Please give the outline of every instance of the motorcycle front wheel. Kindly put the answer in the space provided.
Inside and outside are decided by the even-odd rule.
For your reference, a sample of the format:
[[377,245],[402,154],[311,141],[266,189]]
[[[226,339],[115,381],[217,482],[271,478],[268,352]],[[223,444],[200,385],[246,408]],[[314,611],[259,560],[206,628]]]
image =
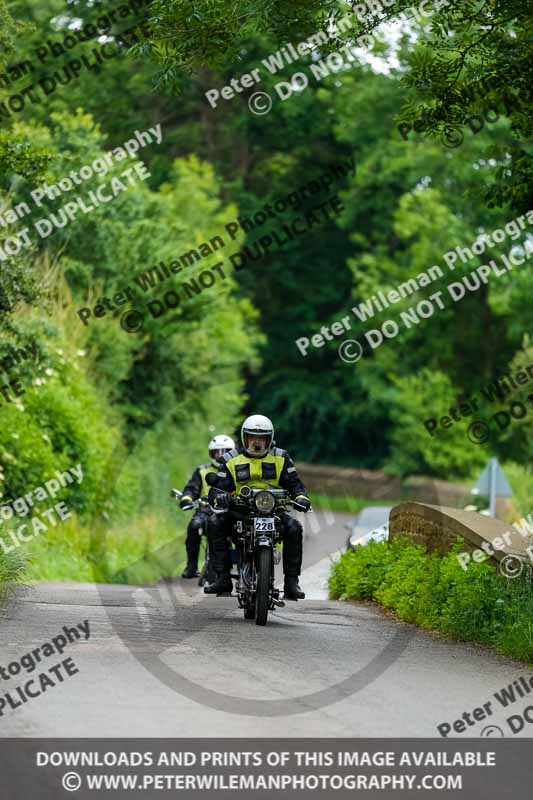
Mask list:
[[259,548],[257,563],[257,581],[256,604],[256,624],[264,626],[267,622],[268,612],[270,604],[270,594],[272,571],[272,550],[266,547]]

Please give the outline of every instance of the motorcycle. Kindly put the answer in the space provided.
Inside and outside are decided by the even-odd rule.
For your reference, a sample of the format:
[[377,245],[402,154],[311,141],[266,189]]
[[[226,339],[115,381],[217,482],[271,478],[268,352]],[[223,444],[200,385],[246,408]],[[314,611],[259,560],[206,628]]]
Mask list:
[[[202,526],[199,530],[199,534],[201,538],[201,546],[200,555],[203,560],[203,564],[198,580],[198,584],[201,588],[207,583],[213,583],[216,579],[216,574],[213,569],[210,557],[207,535],[207,530]],[[200,498],[191,502],[190,508],[196,511],[202,511],[211,514],[212,510],[207,500],[203,498]],[[180,490],[172,489],[170,495],[174,499],[179,502],[184,494]]]
[[[262,626],[266,625],[269,611],[285,605],[274,585],[274,569],[281,559],[281,552],[277,549],[282,539],[280,514],[286,511],[295,505],[286,492],[280,489],[255,489],[244,484],[239,494],[231,497],[229,510],[235,517],[233,539],[236,547],[232,550],[232,561],[237,569],[237,574],[232,573],[231,577],[237,581],[235,590],[239,605],[243,609],[245,620],[255,620],[256,624]],[[214,513],[223,513],[214,508]]]

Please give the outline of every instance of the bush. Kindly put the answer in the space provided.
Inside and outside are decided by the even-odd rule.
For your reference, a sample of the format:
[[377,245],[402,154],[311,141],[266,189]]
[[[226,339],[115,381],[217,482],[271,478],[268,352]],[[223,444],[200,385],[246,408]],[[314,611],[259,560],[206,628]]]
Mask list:
[[368,546],[344,554],[339,561],[335,562],[329,584],[330,592],[333,598],[345,599],[373,599],[376,591],[383,581],[388,570],[392,564],[391,553],[382,543],[378,543],[371,541]]
[[[84,372],[84,351],[65,352],[66,346],[52,326],[48,326],[49,341],[40,354],[42,361],[32,381],[24,372],[22,381],[25,391],[15,402],[0,405],[0,497],[3,503],[11,501],[55,477],[56,470],[64,471],[81,463],[83,471],[82,484],[75,483],[68,491],[62,490],[57,496],[57,500],[68,500],[69,507],[84,515],[94,514],[108,499],[108,484],[106,474],[114,452],[120,448],[121,433],[109,404]],[[31,369],[29,362],[23,365],[23,369]]]
[[502,653],[521,660],[533,662],[533,591],[530,568],[518,579],[509,580],[498,575],[494,567],[485,563],[471,563],[466,571],[461,568],[456,556],[465,546],[460,538],[445,558],[434,553],[428,554],[425,548],[404,538],[387,543],[371,542],[368,546],[343,554],[333,567],[329,582],[330,593],[333,599],[373,600],[394,611],[400,619],[444,634],[460,640],[481,642],[494,648]]
[[525,466],[512,462],[504,463],[504,471],[510,482],[513,493],[513,503],[517,507],[520,516],[526,517],[533,512],[533,506],[531,499],[533,496],[533,468],[530,466]]

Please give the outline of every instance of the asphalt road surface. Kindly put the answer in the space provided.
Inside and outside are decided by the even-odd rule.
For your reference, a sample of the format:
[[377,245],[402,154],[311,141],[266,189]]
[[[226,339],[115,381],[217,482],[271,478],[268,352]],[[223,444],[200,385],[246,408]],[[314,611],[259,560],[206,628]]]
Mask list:
[[[73,627],[88,620],[90,634],[68,644],[63,654],[44,658],[33,676],[70,657],[79,671],[49,685],[45,692],[14,709],[7,706],[0,717],[0,737],[67,737],[324,736],[415,737],[438,736],[437,725],[456,720],[491,701],[491,714],[466,728],[461,737],[511,733],[506,718],[519,713],[533,701],[526,696],[504,710],[493,694],[531,670],[526,667],[472,645],[449,642],[395,620],[373,605],[327,601],[325,587],[330,555],[345,546],[347,515],[318,513],[307,518],[304,571],[301,583],[311,599],[288,604],[271,615],[265,628],[245,620],[234,599],[205,596],[193,581],[163,582],[156,587],[104,586],[85,584],[47,584],[21,588],[0,615],[0,666],[8,665],[61,634],[63,626]],[[23,672],[16,678],[0,679],[0,696],[33,677]],[[532,736],[533,725],[527,723],[519,736]]]

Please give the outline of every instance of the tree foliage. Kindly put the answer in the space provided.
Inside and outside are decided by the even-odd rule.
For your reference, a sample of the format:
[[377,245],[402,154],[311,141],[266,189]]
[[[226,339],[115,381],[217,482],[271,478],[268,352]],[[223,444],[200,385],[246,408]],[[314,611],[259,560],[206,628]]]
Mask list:
[[[183,478],[193,462],[203,460],[206,438],[215,431],[234,432],[243,413],[260,411],[274,418],[277,441],[299,459],[386,468],[399,473],[424,472],[448,478],[469,476],[491,453],[523,465],[531,461],[530,421],[519,423],[487,447],[473,446],[458,425],[437,442],[425,430],[423,420],[440,414],[529,356],[531,269],[514,270],[398,335],[353,365],[342,362],[337,353],[341,338],[356,338],[426,297],[422,290],[363,325],[350,309],[439,264],[444,274],[429,291],[442,291],[502,251],[495,247],[449,271],[442,256],[457,246],[465,247],[527,210],[530,204],[530,20],[522,3],[466,0],[443,7],[427,21],[408,20],[394,43],[379,21],[395,18],[411,5],[402,0],[361,23],[351,6],[320,0],[301,2],[226,0],[175,2],[156,0],[141,13],[146,31],[132,49],[117,42],[117,34],[137,20],[111,24],[107,34],[117,47],[116,57],[80,75],[46,98],[3,120],[0,141],[1,207],[29,201],[31,191],[43,182],[54,183],[151,126],[161,123],[164,141],[137,154],[150,168],[150,178],[43,239],[0,266],[0,353],[34,345],[40,357],[20,369],[27,391],[20,403],[0,405],[4,472],[11,492],[20,490],[23,474],[40,481],[56,463],[97,458],[87,497],[79,497],[78,509],[85,514],[101,503],[123,515],[144,504],[160,503],[176,469]],[[131,285],[136,308],[165,291],[144,294],[134,277],[220,234],[236,218],[248,218],[344,161],[357,167],[324,193],[261,224],[240,228],[228,247],[182,273],[188,281],[222,259],[228,277],[157,320],[147,315],[142,333],[131,336],[121,329],[119,310],[84,326],[75,311]],[[260,84],[213,110],[204,92],[254,68],[279,47],[304,40],[319,29],[333,33],[312,57],[316,59],[374,30],[376,43],[346,69],[294,93],[285,103],[276,98],[274,85],[300,69],[309,72],[310,56],[271,75],[262,67]],[[4,70],[11,59],[30,59],[35,67],[27,83],[64,68],[73,58],[90,57],[95,38],[40,64],[34,55],[42,40],[60,42],[71,27],[90,24],[106,12],[106,5],[20,0],[16,16],[31,23],[22,33],[1,4]],[[345,208],[340,216],[233,272],[227,256],[298,217],[336,192]],[[347,316],[351,330],[302,356],[294,343]],[[259,87],[277,100],[270,114],[256,117],[248,108],[249,95]],[[466,120],[495,106],[500,117],[475,133]],[[39,216],[55,213],[70,196],[44,201]],[[459,129],[465,139],[459,148],[444,147],[442,138]],[[22,220],[0,230],[0,243],[27,223]],[[341,34],[334,26],[343,14],[351,17],[353,25]],[[21,89],[23,81],[0,89],[0,101]],[[404,140],[397,127],[414,126]],[[119,163],[102,181],[122,171]],[[526,233],[508,245],[523,245]]]

